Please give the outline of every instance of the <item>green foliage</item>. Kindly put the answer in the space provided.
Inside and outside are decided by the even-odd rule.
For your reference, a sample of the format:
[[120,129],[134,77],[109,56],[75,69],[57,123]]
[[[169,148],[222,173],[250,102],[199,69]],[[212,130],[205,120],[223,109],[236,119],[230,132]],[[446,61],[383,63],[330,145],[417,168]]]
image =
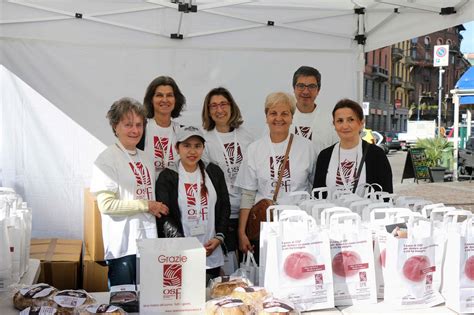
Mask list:
[[453,144],[444,138],[440,137],[433,138],[419,139],[416,143],[416,148],[424,148],[426,157],[427,165],[429,167],[433,167],[440,166],[441,163],[442,153],[443,150],[448,148],[453,147]]

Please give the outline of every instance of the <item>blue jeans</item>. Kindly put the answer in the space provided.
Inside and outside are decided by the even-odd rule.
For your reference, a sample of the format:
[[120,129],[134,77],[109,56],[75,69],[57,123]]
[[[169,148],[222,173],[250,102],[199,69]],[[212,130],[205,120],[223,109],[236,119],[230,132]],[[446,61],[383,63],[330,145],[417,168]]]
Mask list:
[[119,285],[136,284],[136,255],[130,255],[115,259],[106,260],[108,267],[108,278],[109,288],[112,286]]

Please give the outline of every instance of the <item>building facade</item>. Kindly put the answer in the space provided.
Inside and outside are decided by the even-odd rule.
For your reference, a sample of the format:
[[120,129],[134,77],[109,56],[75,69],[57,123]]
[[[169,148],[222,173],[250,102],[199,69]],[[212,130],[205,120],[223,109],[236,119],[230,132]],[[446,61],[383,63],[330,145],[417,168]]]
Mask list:
[[[460,45],[463,38],[460,32],[466,29],[461,25],[454,27],[443,30],[372,51],[365,53],[364,93],[364,102],[369,102],[369,114],[366,118],[366,127],[380,131],[390,131],[402,132],[406,131],[407,120],[432,120],[438,118],[438,93],[442,94],[442,124],[452,126],[454,109],[449,91],[454,88],[457,81],[470,65],[460,52]],[[435,45],[449,45],[449,65],[444,68],[442,89],[439,93],[439,68],[433,66],[433,54]]]

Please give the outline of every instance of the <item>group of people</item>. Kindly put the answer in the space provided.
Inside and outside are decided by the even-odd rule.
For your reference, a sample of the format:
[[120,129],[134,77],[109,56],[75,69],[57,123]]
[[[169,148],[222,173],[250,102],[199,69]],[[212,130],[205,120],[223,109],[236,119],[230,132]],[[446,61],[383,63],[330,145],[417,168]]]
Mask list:
[[354,191],[365,184],[378,183],[386,192],[392,192],[392,175],[390,165],[382,149],[361,140],[360,133],[364,125],[363,111],[358,103],[348,99],[339,100],[332,112],[332,128],[328,123],[331,119],[322,115],[316,100],[321,88],[321,75],[316,68],[302,66],[294,72],[293,81],[294,96],[283,92],[270,93],[266,98],[264,108],[268,130],[258,140],[244,127],[241,112],[231,93],[223,87],[213,88],[204,99],[202,111],[202,127],[181,125],[173,119],[179,117],[186,103],[185,96],[171,77],[161,76],[153,80],[146,90],[143,105],[130,98],[122,98],[112,105],[106,116],[118,141],[100,154],[94,165],[91,190],[96,196],[102,219],[105,259],[109,267],[108,277],[110,286],[136,283],[136,269],[137,239],[146,238],[196,237],[206,250],[206,272],[209,278],[219,276],[226,254],[239,250],[244,253],[258,250],[258,240],[250,240],[246,233],[250,210],[259,200],[272,199],[281,204],[293,204],[291,192],[308,191],[317,187],[328,187],[332,190]]

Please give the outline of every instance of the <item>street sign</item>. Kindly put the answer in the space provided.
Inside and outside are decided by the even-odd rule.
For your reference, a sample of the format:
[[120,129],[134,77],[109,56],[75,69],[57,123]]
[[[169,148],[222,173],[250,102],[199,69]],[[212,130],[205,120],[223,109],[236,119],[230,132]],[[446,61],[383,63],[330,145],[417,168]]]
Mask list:
[[422,179],[425,180],[430,180],[431,178],[428,166],[426,164],[426,157],[425,153],[424,148],[410,148],[407,154],[401,182],[403,183],[403,180],[409,178],[413,178],[418,184],[418,180]]
[[395,106],[397,109],[401,107],[402,102],[401,99],[395,99]]
[[433,67],[441,67],[448,66],[449,62],[449,45],[436,45],[437,46],[434,46]]

